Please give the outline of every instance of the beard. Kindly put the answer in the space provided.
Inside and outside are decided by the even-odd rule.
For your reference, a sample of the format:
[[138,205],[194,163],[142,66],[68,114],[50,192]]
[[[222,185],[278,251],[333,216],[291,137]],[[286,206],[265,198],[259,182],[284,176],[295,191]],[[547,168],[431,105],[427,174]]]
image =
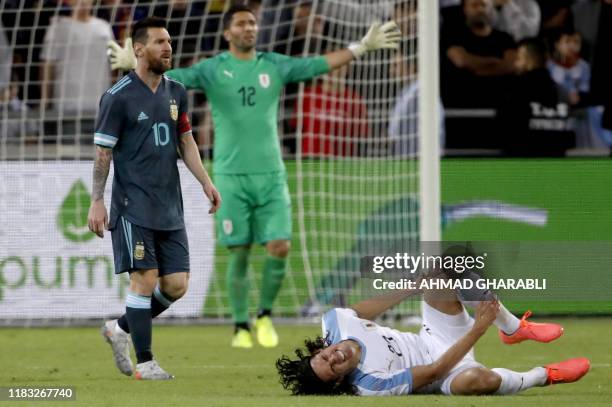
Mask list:
[[160,58],[159,60],[149,61],[149,69],[154,73],[158,75],[161,75],[167,71],[171,68],[171,61],[170,63],[166,63]]

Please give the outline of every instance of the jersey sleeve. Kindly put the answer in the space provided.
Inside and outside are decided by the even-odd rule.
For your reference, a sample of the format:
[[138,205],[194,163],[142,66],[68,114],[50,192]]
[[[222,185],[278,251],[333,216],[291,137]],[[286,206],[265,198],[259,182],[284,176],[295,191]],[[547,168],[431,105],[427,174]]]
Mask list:
[[94,137],[94,144],[108,148],[113,148],[119,140],[123,128],[125,111],[121,98],[106,92],[101,99],[100,103],[100,107],[96,123]]
[[212,73],[210,63],[204,60],[185,68],[180,68],[167,71],[165,74],[169,77],[183,84],[188,89],[195,89],[203,91],[210,85]]
[[410,368],[406,368],[392,373],[380,372],[363,373],[359,369],[354,377],[353,384],[357,387],[358,394],[365,396],[379,396],[402,395],[410,394],[412,390],[413,377]]
[[323,315],[322,320],[322,333],[328,345],[335,344],[343,340],[348,339],[350,335],[349,328],[349,323],[352,319],[356,319],[357,315],[355,311],[351,309],[341,308],[334,308]]
[[192,136],[192,129],[189,118],[188,103],[187,93],[184,87],[180,86],[179,93],[179,111],[178,128],[180,136]]
[[304,81],[329,72],[330,68],[325,57],[324,56],[310,57],[291,57],[275,53],[268,54],[270,58],[277,67],[280,76],[285,84],[295,82]]

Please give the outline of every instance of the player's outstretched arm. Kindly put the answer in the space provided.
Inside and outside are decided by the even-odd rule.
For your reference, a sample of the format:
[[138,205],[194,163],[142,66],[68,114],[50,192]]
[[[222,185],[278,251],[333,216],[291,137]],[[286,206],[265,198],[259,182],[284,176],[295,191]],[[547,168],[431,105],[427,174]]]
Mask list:
[[499,310],[499,303],[496,301],[483,301],[477,306],[475,317],[475,322],[471,329],[439,358],[430,365],[418,366],[411,368],[413,383],[412,391],[429,384],[444,377],[470,350],[485,333],[495,319]]
[[101,238],[103,238],[105,229],[108,229],[108,220],[107,211],[104,202],[104,191],[110,168],[110,164],[112,159],[112,149],[99,146],[96,146],[96,155],[94,163],[93,178],[93,183],[91,203],[88,215],[88,223],[89,229]]
[[179,147],[181,155],[185,164],[190,171],[201,184],[205,194],[211,202],[210,214],[215,213],[220,207],[222,200],[220,195],[207,172],[203,166],[200,157],[197,145],[190,132],[181,136]]
[[370,27],[366,35],[358,42],[351,43],[347,49],[340,50],[329,53],[325,55],[328,64],[331,70],[336,69],[348,63],[354,59],[363,56],[365,53],[382,49],[398,49],[401,37],[401,33],[397,25],[394,21],[390,21],[384,24],[378,23],[373,23]]
[[379,316],[404,300],[410,297],[421,293],[422,291],[418,289],[407,289],[396,292],[385,294],[365,300],[350,306],[350,308],[357,312],[358,317],[363,319],[374,320]]
[[131,37],[125,40],[125,47],[121,47],[118,43],[113,40],[108,41],[107,46],[107,51],[110,61],[112,70],[118,69],[129,70],[136,68],[137,60],[133,50]]

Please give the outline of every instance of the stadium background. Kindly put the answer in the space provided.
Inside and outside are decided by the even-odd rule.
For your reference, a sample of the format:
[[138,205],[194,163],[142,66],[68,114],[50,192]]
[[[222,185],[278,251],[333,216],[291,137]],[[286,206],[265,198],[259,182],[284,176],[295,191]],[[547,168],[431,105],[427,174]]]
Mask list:
[[[52,107],[40,109],[40,73],[44,64],[40,57],[46,30],[54,16],[70,14],[71,2],[1,0],[2,22],[7,42],[0,45],[4,64],[12,59],[10,97],[2,99],[2,125],[0,136],[0,212],[4,227],[0,228],[0,323],[8,326],[63,325],[64,329],[1,329],[0,347],[6,350],[0,357],[0,385],[65,383],[76,386],[85,405],[131,402],[129,383],[119,381],[94,329],[77,326],[95,324],[121,308],[126,282],[108,274],[108,265],[101,262],[92,269],[87,262],[109,248],[110,243],[81,235],[70,239],[67,226],[81,227],[89,202],[92,134],[84,131],[94,118],[89,111],[66,113]],[[382,203],[407,195],[418,200],[418,151],[392,153],[387,135],[389,116],[403,83],[389,76],[393,55],[385,52],[359,62],[348,73],[347,85],[360,94],[368,109],[369,138],[355,142],[338,137],[354,154],[308,155],[301,151],[300,130],[306,128],[305,117],[294,114],[307,87],[291,88],[281,103],[282,138],[294,211],[294,242],[290,260],[290,270],[279,298],[278,314],[294,324],[302,306],[311,298],[317,281],[351,245],[360,222]],[[565,158],[507,158],[498,146],[480,142],[494,139],[496,130],[486,118],[472,122],[454,135],[447,133],[447,147],[441,160],[442,204],[453,204],[475,200],[509,203],[547,210],[548,222],[541,227],[479,216],[447,227],[443,235],[444,240],[570,241],[612,241],[611,183],[612,171],[608,148],[572,148]],[[317,335],[317,325],[280,326],[281,349],[247,354],[218,352],[228,347],[230,327],[195,326],[195,317],[204,317],[206,322],[226,322],[229,316],[224,287],[225,253],[212,241],[212,224],[197,216],[198,207],[194,204],[192,218],[202,222],[191,227],[191,254],[202,261],[194,267],[212,278],[191,289],[198,297],[192,302],[185,301],[183,318],[172,319],[188,326],[156,328],[156,346],[163,350],[178,376],[184,378],[177,387],[152,386],[132,401],[155,403],[171,392],[182,405],[236,405],[251,402],[286,405],[271,364],[280,351],[289,353],[302,337]],[[543,358],[543,349],[531,344],[502,353],[492,331],[478,348],[484,363],[518,368],[565,357],[578,349],[593,360],[594,374],[585,378],[586,387],[536,390],[518,400],[528,404],[608,405],[610,398],[609,318],[585,318],[611,314],[612,300],[572,303],[542,301],[510,307],[518,314],[530,306],[537,313],[580,317],[561,320],[568,334]],[[260,48],[298,55],[320,52],[342,46],[362,35],[372,17],[391,18],[396,4],[411,5],[412,1],[380,1],[334,0],[313,2],[317,11],[306,15],[306,32],[298,33],[293,13],[295,0],[263,0]],[[184,65],[223,49],[218,22],[229,1],[173,2],[176,12],[163,0],[141,1],[93,1],[93,13],[110,21],[116,38],[123,39],[131,18],[158,12],[173,22],[176,64]],[[191,94],[194,119],[205,165],[209,164],[212,143],[204,96]],[[409,24],[401,60],[413,62],[417,54],[415,24]],[[57,280],[57,259],[75,250],[77,260],[61,280]],[[249,275],[257,286],[262,253],[259,248]],[[472,120],[470,112],[459,109],[448,113],[447,119]],[[31,272],[22,283],[17,257],[25,258]],[[69,284],[71,275],[81,286],[65,297],[62,284]],[[417,312],[416,301],[395,312],[398,316]],[[343,401],[307,399],[307,404],[336,405]],[[78,250],[84,239],[95,246],[84,255]],[[418,218],[405,233],[418,238]],[[95,309],[95,315],[78,315],[80,305]],[[183,3],[200,11],[188,16],[181,12]],[[187,201],[197,202],[199,191],[192,187]],[[414,144],[417,130],[411,127],[405,137]],[[472,405],[491,403],[491,398],[470,399]],[[407,207],[406,217],[417,218],[418,208]],[[457,145],[457,134],[467,136],[468,146]],[[403,115],[413,119],[418,115],[414,106]],[[67,182],[52,171],[55,165],[66,175]],[[589,285],[610,285],[581,276]],[[14,300],[25,301],[28,309],[11,305]],[[493,402],[515,404],[517,397]],[[181,337],[183,349],[175,349],[176,337]],[[402,73],[401,79],[415,79],[413,73]],[[46,222],[29,229],[37,218]],[[51,195],[58,205],[45,205]],[[253,289],[251,304],[256,304],[257,291]],[[33,293],[43,298],[41,303],[31,299]],[[57,188],[67,192],[56,198]],[[482,124],[486,134],[475,131]],[[88,276],[100,283],[88,284]],[[321,19],[324,30],[316,31]],[[415,404],[429,404],[429,398]]]
[[[5,322],[10,324],[98,317],[121,312],[125,282],[111,276],[110,244],[82,231],[75,234],[68,229],[85,227],[89,186],[88,161],[92,156],[90,131],[96,112],[82,107],[99,96],[77,91],[81,107],[67,108],[68,96],[41,101],[45,80],[40,80],[48,61],[60,66],[62,53],[56,49],[49,25],[71,20],[71,12],[84,5],[87,13],[97,17],[117,39],[125,38],[131,19],[153,14],[168,18],[174,40],[175,64],[182,67],[226,47],[220,33],[219,20],[228,1],[38,2],[4,1],[1,6],[5,41],[2,52],[11,54],[9,81],[3,84],[10,94],[4,104],[0,156],[3,174],[3,212],[9,222],[3,232],[1,263]],[[271,0],[250,2],[258,10],[261,26],[258,48],[296,55],[319,53],[345,45],[363,32],[371,16],[397,19],[406,36],[399,53],[381,52],[355,63],[350,70],[299,86],[289,86],[282,99],[279,124],[294,212],[294,235],[289,272],[278,301],[277,315],[298,317],[303,306],[317,297],[318,281],[329,272],[357,238],[358,224],[383,203],[409,196],[411,204],[403,209],[408,221],[402,237],[418,241],[419,160],[435,160],[417,152],[416,102],[406,105],[399,118],[407,123],[399,143],[391,133],[395,101],[418,76],[414,66],[418,55],[416,1],[359,2],[350,0],[314,1]],[[490,240],[593,241],[610,239],[611,214],[606,208],[610,172],[607,148],[575,144],[564,159],[505,159],[498,127],[491,129],[491,117],[479,117],[479,109],[446,107],[446,146],[441,164],[442,205],[479,201],[513,204],[547,211],[548,220],[542,227],[490,217],[476,217],[447,225],[442,236],[446,240]],[[214,245],[211,219],[198,215],[198,189],[190,184],[184,187],[194,270],[190,295],[174,311],[174,316],[205,317],[224,321],[229,315],[224,286],[225,251]],[[203,94],[190,93],[195,133],[206,165],[211,160],[213,136],[208,108]],[[609,311],[611,304],[598,302],[567,305],[556,302],[538,306],[551,313],[601,313]],[[82,53],[66,57],[92,59],[107,65],[106,59],[85,36],[84,43],[68,44]],[[317,97],[343,119],[341,124],[320,116]],[[256,250],[249,276],[257,287],[262,250]],[[66,311],[66,302],[87,300],[89,305],[71,313]],[[92,81],[91,65],[82,65],[83,84]],[[407,304],[396,314],[417,313],[418,303]],[[58,76],[47,81],[55,86],[65,80]],[[347,290],[346,296],[358,297],[358,290]],[[67,178],[53,176],[61,167]],[[252,290],[252,307],[256,304],[257,290]],[[444,7],[442,15],[449,15],[453,7]],[[355,102],[347,107],[341,103],[345,98]],[[32,295],[48,299],[37,302],[30,299]],[[381,231],[386,239],[393,233]],[[99,290],[106,278],[106,290]]]

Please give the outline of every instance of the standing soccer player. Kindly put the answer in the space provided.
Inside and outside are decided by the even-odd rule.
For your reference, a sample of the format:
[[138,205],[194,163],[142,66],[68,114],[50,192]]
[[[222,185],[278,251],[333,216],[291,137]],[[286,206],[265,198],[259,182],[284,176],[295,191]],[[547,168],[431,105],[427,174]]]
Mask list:
[[[275,347],[278,343],[278,337],[270,319],[272,308],[285,274],[291,235],[291,205],[277,131],[277,118],[280,95],[284,86],[291,82],[304,81],[338,68],[369,51],[386,48],[397,49],[401,35],[395,23],[374,24],[360,42],[351,44],[349,48],[310,58],[293,58],[274,53],[256,52],[255,47],[258,29],[256,17],[247,6],[232,6],[223,17],[224,36],[229,44],[229,51],[199,62],[188,68],[171,70],[168,75],[182,83],[188,88],[203,90],[211,103],[215,134],[213,170],[216,184],[224,198],[224,204],[216,216],[218,242],[230,250],[227,274],[227,286],[235,328],[232,347],[252,348],[248,319],[248,283],[247,274],[249,253],[252,243],[265,244],[267,255],[264,263],[259,310],[255,324],[257,339],[263,347]],[[112,68],[133,68],[134,61],[129,43],[123,48],[110,43]]]
[[[117,366],[125,375],[132,375],[133,368],[129,352],[129,333],[132,337],[137,359],[135,378],[139,379],[164,380],[174,378],[156,363],[151,350],[152,320],[185,294],[188,282],[189,264],[188,242],[183,217],[183,205],[177,161],[180,153],[186,166],[201,184],[204,192],[212,204],[211,213],[216,212],[221,202],[220,196],[202,165],[188,118],[186,89],[181,84],[162,75],[171,67],[172,51],[170,37],[162,19],[146,18],[133,25],[132,36],[138,67],[120,80],[102,96],[94,140],[96,147],[96,157],[94,165],[92,201],[88,218],[89,228],[101,238],[105,228],[111,230],[116,274],[130,272],[130,287],[126,302],[126,313],[118,320],[106,321],[101,331],[112,348]],[[103,196],[112,156],[114,164],[114,174],[110,218],[109,222]]]

